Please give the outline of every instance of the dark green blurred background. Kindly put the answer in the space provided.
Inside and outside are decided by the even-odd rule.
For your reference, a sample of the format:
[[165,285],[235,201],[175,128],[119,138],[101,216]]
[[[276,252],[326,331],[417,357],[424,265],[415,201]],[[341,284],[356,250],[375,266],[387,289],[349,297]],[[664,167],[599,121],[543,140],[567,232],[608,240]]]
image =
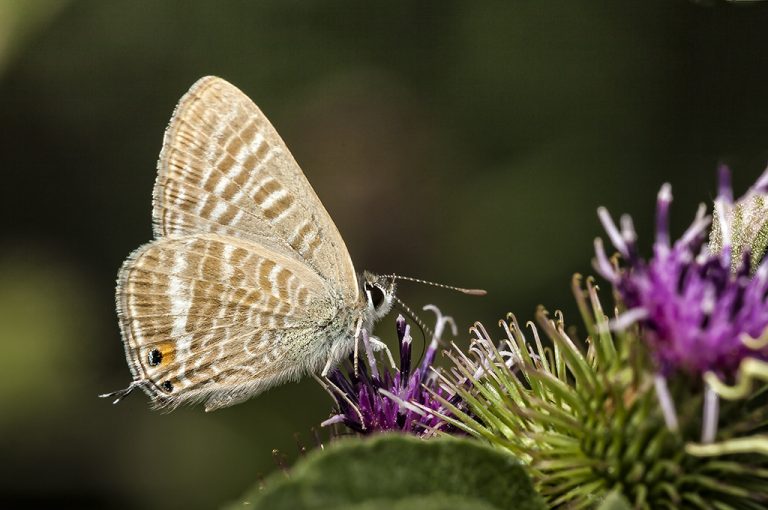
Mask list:
[[[330,401],[312,380],[286,385],[239,406],[206,415],[201,408],[184,408],[167,415],[150,411],[145,396],[136,393],[117,407],[95,397],[130,382],[114,311],[114,279],[126,254],[151,238],[150,201],[163,131],[177,100],[198,77],[215,73],[235,83],[257,102],[279,130],[341,230],[357,267],[489,289],[487,298],[474,298],[403,284],[399,296],[416,308],[433,301],[458,319],[461,343],[472,320],[484,320],[491,330],[508,310],[530,319],[538,303],[563,310],[575,321],[568,285],[572,272],[589,272],[593,238],[601,232],[594,212],[598,205],[633,214],[646,252],[650,244],[655,194],[662,181],[673,183],[673,221],[678,234],[692,217],[696,204],[715,195],[715,167],[721,160],[734,166],[736,190],[741,193],[768,161],[768,4],[738,5],[677,0],[616,1],[410,2],[82,1],[0,0],[0,169],[2,173],[0,285],[0,506],[163,508],[209,508],[237,497],[252,483],[275,469],[271,449],[296,452],[295,432],[309,442],[309,430],[329,415]],[[377,331],[390,339],[391,321]]]

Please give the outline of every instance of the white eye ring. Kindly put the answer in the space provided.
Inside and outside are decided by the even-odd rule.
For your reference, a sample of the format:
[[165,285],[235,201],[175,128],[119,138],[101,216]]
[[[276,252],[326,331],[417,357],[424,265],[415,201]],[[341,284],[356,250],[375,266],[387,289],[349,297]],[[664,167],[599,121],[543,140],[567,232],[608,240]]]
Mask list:
[[368,301],[371,305],[376,310],[380,309],[382,305],[386,303],[386,293],[384,289],[379,286],[374,284],[372,285],[366,284],[365,289],[368,299]]

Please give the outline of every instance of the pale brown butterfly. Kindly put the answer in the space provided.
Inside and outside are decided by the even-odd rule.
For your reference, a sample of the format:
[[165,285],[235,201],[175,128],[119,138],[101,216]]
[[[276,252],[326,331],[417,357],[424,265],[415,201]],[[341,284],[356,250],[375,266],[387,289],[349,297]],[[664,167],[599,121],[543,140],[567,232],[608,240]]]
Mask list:
[[[127,361],[134,379],[127,389],[101,396],[116,397],[115,403],[136,388],[144,389],[156,407],[174,407],[187,402],[203,401],[207,411],[236,404],[277,384],[309,374],[326,373],[355,348],[361,331],[369,331],[393,306],[396,279],[412,279],[394,275],[378,276],[367,272],[357,275],[340,233],[277,132],[256,105],[243,92],[219,77],[205,77],[196,82],[179,102],[166,131],[153,194],[154,240],[131,253],[119,272],[116,293],[117,309]],[[483,291],[439,285],[475,295]]]

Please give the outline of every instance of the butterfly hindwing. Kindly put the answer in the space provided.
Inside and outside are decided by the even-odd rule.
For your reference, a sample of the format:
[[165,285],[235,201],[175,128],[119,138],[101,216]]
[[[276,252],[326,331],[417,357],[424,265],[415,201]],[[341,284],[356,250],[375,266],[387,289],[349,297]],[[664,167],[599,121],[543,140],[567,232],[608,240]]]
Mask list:
[[117,294],[118,313],[127,356],[133,375],[158,406],[174,406],[190,400],[205,400],[207,410],[230,405],[283,381],[296,378],[324,362],[331,347],[306,349],[313,332],[336,319],[341,305],[339,297],[312,269],[288,254],[238,238],[213,233],[160,239],[139,248],[124,264],[119,275]]

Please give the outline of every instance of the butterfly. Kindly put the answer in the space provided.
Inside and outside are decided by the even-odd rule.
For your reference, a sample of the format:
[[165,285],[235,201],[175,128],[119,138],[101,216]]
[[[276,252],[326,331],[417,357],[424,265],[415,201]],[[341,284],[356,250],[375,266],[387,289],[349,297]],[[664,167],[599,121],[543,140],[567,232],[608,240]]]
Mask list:
[[126,357],[134,380],[126,389],[103,396],[117,396],[116,402],[136,388],[141,388],[157,407],[175,407],[183,403],[203,401],[207,412],[238,403],[275,385],[332,367],[351,352],[361,331],[371,331],[373,324],[391,309],[395,290],[395,276],[378,276],[368,272],[357,275],[342,236],[279,135],[258,107],[240,90],[221,78],[210,76],[199,79],[179,101],[165,134],[153,196],[153,240],[131,253],[119,271],[116,292],[117,310]]
[[[153,229],[155,239],[132,252],[119,270],[116,292],[117,311],[126,357],[133,379],[128,388],[101,396],[121,399],[137,388],[144,390],[156,408],[173,408],[184,403],[203,401],[206,411],[232,406],[278,384],[310,374],[325,374],[358,347],[358,340],[372,330],[374,323],[389,312],[395,301],[409,310],[395,295],[396,279],[409,280],[481,296],[486,291],[460,288],[397,275],[357,274],[342,236],[279,135],[258,107],[240,90],[221,78],[210,76],[199,79],[179,101],[165,134],[153,196]],[[386,348],[378,339],[370,338],[378,348]]]

